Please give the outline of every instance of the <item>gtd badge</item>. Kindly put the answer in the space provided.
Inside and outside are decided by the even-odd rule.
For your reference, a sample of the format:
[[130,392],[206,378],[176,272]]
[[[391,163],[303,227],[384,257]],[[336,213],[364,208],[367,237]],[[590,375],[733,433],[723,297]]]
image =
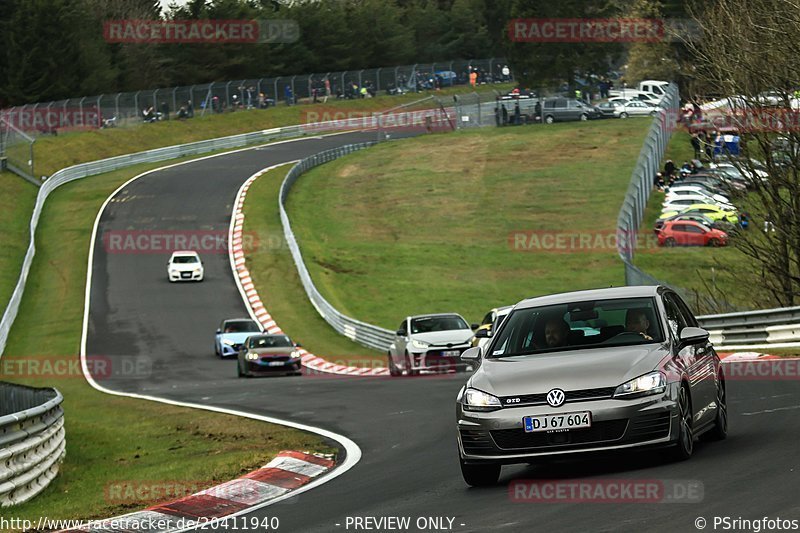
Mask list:
[[558,407],[562,405],[565,401],[565,392],[561,389],[551,389],[547,394],[546,399],[548,404],[553,407]]
[[506,403],[510,404],[515,403],[520,403],[521,401],[521,399],[517,397],[518,398],[510,398],[506,400]]

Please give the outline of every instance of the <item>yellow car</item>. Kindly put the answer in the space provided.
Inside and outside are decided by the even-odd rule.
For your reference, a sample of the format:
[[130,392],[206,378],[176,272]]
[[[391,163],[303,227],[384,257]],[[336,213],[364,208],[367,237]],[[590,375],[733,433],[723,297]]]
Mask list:
[[693,214],[700,214],[714,221],[725,221],[734,224],[739,222],[739,216],[737,210],[727,210],[713,204],[692,204],[679,211],[672,211],[661,213],[659,219],[665,219],[680,214],[686,214],[690,212]]
[[[482,339],[488,339],[496,328],[492,328],[499,316],[501,319],[505,317],[513,306],[505,306],[491,309],[484,317],[471,340],[471,346],[475,347],[479,345],[485,344],[485,340],[481,343]],[[487,334],[478,334],[482,331],[487,331]]]

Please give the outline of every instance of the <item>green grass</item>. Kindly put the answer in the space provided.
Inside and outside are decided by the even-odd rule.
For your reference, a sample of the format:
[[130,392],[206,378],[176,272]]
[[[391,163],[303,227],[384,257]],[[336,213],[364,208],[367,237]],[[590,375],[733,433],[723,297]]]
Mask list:
[[[407,314],[458,311],[471,321],[478,321],[489,308],[549,292],[624,284],[623,269],[613,245],[593,246],[589,253],[561,246],[555,253],[542,239],[538,248],[518,250],[514,234],[531,231],[541,236],[566,235],[613,236],[617,217],[637,156],[651,121],[645,119],[480,130],[447,135],[434,135],[381,145],[312,170],[299,181],[289,198],[288,209],[311,275],[322,294],[342,312],[393,330]],[[526,236],[523,248],[530,247],[532,239]]]
[[106,491],[112,484],[134,480],[161,484],[179,479],[210,486],[262,466],[280,449],[332,450],[316,436],[290,429],[241,418],[169,406],[152,402],[109,396],[90,388],[78,371],[68,377],[39,376],[15,377],[9,375],[21,362],[56,357],[78,360],[89,240],[94,219],[103,201],[115,188],[135,174],[165,163],[140,166],[71,183],[59,188],[48,200],[37,233],[37,255],[29,278],[23,303],[0,365],[5,370],[3,379],[35,386],[56,386],[64,396],[68,454],[58,477],[43,493],[31,502],[3,511],[4,516],[34,519],[43,516],[54,518],[102,518],[141,508],[159,501],[117,501],[106,497]]
[[[413,102],[431,95],[445,97],[460,93],[471,92],[468,88],[458,87],[435,92],[415,93],[397,96],[379,96],[374,98],[353,100],[329,100],[327,104],[320,104],[272,107],[266,110],[255,110],[200,116],[200,110],[196,111],[195,118],[185,121],[173,120],[149,124],[142,124],[132,127],[65,133],[54,137],[46,136],[37,139],[35,146],[35,171],[37,176],[50,175],[57,170],[80,163],[156,148],[278,127],[307,123],[310,116],[337,118],[331,115],[337,112],[374,112]],[[501,84],[481,90],[508,90],[512,84]]]
[[283,331],[310,352],[337,363],[359,366],[383,365],[386,361],[383,354],[352,342],[332,329],[318,314],[308,299],[301,283],[290,252],[284,243],[278,208],[278,196],[280,185],[292,165],[288,164],[272,170],[258,178],[249,188],[244,210],[245,216],[244,233],[256,235],[258,244],[246,257],[248,268],[266,308]]
[[4,209],[0,209],[0,241],[1,245],[0,250],[0,316],[5,309],[18,279],[22,262],[29,242],[29,222],[38,192],[38,188],[14,174],[7,172],[0,172],[0,198],[3,198]]

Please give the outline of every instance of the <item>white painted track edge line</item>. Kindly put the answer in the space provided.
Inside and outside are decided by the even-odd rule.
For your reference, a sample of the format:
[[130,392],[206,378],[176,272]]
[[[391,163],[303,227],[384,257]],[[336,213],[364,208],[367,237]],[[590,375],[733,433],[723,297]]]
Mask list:
[[[208,525],[216,524],[228,518],[240,516],[285,500],[312,489],[336,478],[351,469],[359,462],[362,455],[361,450],[355,442],[345,436],[320,428],[294,422],[236,410],[172,400],[151,396],[128,393],[108,389],[98,384],[90,374],[86,360],[86,349],[92,278],[92,269],[98,226],[104,210],[113,198],[128,185],[145,176],[158,171],[203,160],[248,150],[254,150],[265,145],[259,145],[220,153],[171,164],[149,170],[133,177],[119,187],[105,199],[95,219],[90,240],[87,264],[87,276],[85,289],[83,322],[81,334],[80,355],[82,372],[88,384],[97,391],[111,395],[151,401],[166,404],[249,418],[314,433],[337,442],[345,449],[345,460],[337,465],[326,474],[304,486],[276,498],[225,517],[211,520]],[[196,526],[170,532],[175,533],[194,530]],[[238,277],[234,275],[238,287],[241,293]],[[288,161],[275,166],[292,163]]]

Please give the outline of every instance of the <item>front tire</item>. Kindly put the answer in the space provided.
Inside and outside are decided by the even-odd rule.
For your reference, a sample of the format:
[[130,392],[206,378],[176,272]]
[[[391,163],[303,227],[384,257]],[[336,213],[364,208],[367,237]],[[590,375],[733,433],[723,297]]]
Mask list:
[[388,365],[390,376],[394,377],[398,377],[402,375],[402,372],[397,367],[394,362],[393,357],[391,353],[387,353],[388,361]]
[[501,465],[497,464],[468,464],[462,458],[460,461],[462,476],[465,482],[472,487],[486,487],[496,485],[498,481],[501,470]]
[[620,119],[626,119],[628,116],[629,115],[625,112],[621,112],[619,116]]
[[549,115],[545,117],[545,123],[549,124],[553,124],[554,122],[554,117],[551,115]]
[[721,373],[717,383],[717,393],[716,397],[717,411],[715,419],[714,427],[703,436],[708,440],[715,441],[725,440],[727,437],[728,427],[726,384]]
[[667,247],[674,247],[676,246],[676,242],[674,238],[667,238],[665,241],[664,245]]
[[587,121],[588,119],[588,115],[584,113],[585,114],[581,114],[580,119],[580,121]]
[[689,459],[693,455],[694,443],[693,418],[692,413],[691,401],[687,385],[682,385],[679,394],[678,402],[679,416],[679,428],[677,442],[670,452],[674,461],[681,461]]

